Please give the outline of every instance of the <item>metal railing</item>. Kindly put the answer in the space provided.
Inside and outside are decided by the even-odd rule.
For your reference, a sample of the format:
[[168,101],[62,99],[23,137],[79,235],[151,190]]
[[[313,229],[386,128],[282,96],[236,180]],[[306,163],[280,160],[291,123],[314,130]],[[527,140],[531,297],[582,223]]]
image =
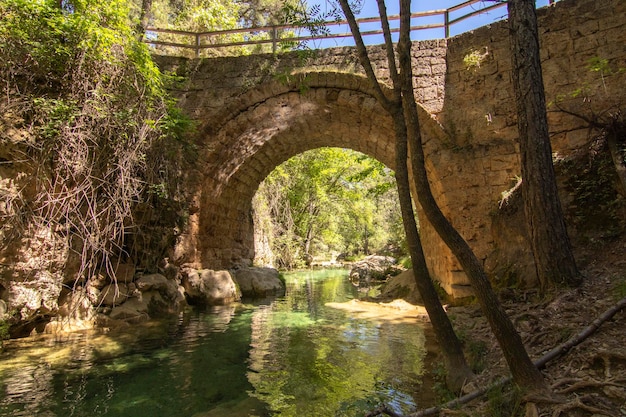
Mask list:
[[[320,25],[327,28],[323,34],[300,34],[309,30],[306,25],[279,25],[201,32],[154,28],[147,28],[144,37],[144,42],[155,47],[164,47],[181,48],[194,51],[196,57],[200,56],[201,51],[220,48],[272,44],[272,53],[276,53],[280,45],[292,45],[313,40],[329,40],[353,37],[350,32],[332,32],[331,28],[347,25],[347,20],[325,22]],[[411,32],[430,30],[443,30],[443,37],[449,38],[454,25],[506,5],[506,0],[468,0],[450,8],[412,13],[411,19],[412,23]],[[356,19],[360,26],[375,23],[380,23],[380,17]],[[362,30],[363,37],[383,34],[382,29]],[[182,41],[166,40],[159,39],[159,34],[165,34],[182,39]],[[237,41],[228,41],[228,35],[243,34],[243,40]],[[388,16],[389,21],[395,21],[400,19],[399,15]],[[392,33],[399,32],[399,28],[391,28]],[[432,18],[439,18],[439,22],[432,22]],[[500,18],[506,17],[506,7],[504,13]],[[549,0],[550,5],[555,0]],[[300,35],[293,36],[294,32]]]

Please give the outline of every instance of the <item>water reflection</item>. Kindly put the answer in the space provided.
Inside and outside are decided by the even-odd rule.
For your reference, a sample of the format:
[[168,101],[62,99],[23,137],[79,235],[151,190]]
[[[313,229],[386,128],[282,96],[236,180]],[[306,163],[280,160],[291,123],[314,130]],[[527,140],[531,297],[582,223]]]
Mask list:
[[421,382],[424,336],[418,321],[385,320],[381,318],[360,318],[352,313],[333,308],[331,303],[342,303],[358,296],[343,272],[331,274],[300,274],[287,277],[288,291],[285,297],[260,303],[211,308],[205,311],[189,310],[172,322],[153,323],[106,334],[92,332],[78,333],[62,338],[46,336],[9,342],[0,359],[0,416],[151,416],[211,417],[222,416],[359,416],[382,400],[389,403],[399,412],[410,412],[415,406],[414,393]]

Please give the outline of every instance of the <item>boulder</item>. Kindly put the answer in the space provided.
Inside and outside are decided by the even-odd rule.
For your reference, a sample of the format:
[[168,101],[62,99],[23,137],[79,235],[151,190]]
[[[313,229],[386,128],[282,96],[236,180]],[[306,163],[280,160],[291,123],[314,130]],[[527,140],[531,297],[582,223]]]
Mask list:
[[381,288],[381,294],[379,298],[384,301],[389,301],[398,299],[402,299],[414,305],[422,305],[423,303],[421,296],[417,288],[414,277],[413,269],[408,269],[395,276],[391,277]]
[[108,315],[109,319],[117,321],[124,321],[134,323],[145,321],[152,317],[156,317],[166,315],[176,311],[179,305],[169,300],[165,300],[159,291],[155,290],[151,290],[139,293],[137,297],[129,298],[124,304],[113,307]]
[[352,268],[349,275],[351,281],[355,286],[364,287],[368,287],[373,281],[383,281],[385,280],[390,276],[398,275],[402,270],[396,265],[396,259],[392,257],[387,256],[371,255],[353,264]]
[[90,329],[94,327],[96,313],[88,292],[89,288],[77,287],[74,291],[69,291],[61,296],[59,300],[59,305],[58,316],[53,318],[46,326],[44,332],[47,333],[56,334],[81,330]]
[[143,292],[152,291],[157,291],[165,298],[172,301],[177,300],[179,296],[178,285],[175,280],[169,279],[163,275],[159,274],[149,274],[140,276],[134,283],[139,291]]
[[113,307],[109,315],[110,318],[114,320],[121,320],[135,323],[145,321],[149,319],[148,310],[148,305],[144,301],[137,298],[132,298],[123,304]]
[[281,296],[285,294],[285,286],[284,282],[280,280],[278,270],[271,268],[261,268],[249,267],[233,271],[234,278],[238,285],[244,297],[256,297]]
[[27,321],[42,315],[51,315],[56,314],[58,307],[58,301],[62,288],[62,277],[51,273],[47,271],[37,271],[33,279],[26,282],[9,282],[7,290],[7,304],[9,309],[19,312],[21,320]]
[[72,291],[70,291],[60,298],[58,315],[63,318],[69,320],[91,322],[95,317],[95,310],[90,299],[87,288],[79,287]]
[[128,285],[121,283],[117,284],[110,284],[104,287],[101,292],[98,301],[98,305],[105,306],[113,306],[122,304],[135,292],[131,290]]
[[230,273],[224,270],[219,271],[209,270],[208,269],[196,270],[191,269],[184,272],[182,282],[187,300],[190,304],[207,305],[221,305],[240,300],[241,298],[241,293]]
[[116,281],[119,283],[123,283],[127,284],[133,281],[135,273],[135,265],[130,263],[116,263],[114,266],[113,276],[111,278],[112,281]]

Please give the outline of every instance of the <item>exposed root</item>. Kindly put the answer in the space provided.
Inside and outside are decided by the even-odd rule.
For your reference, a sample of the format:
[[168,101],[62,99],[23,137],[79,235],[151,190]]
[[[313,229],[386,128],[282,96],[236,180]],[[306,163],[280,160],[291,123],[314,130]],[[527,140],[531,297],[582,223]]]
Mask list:
[[[611,319],[619,312],[626,308],[626,297],[603,313],[588,326],[565,342],[559,345],[534,362],[535,366],[542,369],[549,362],[568,353],[574,347],[580,344],[589,337],[605,322]],[[435,415],[444,410],[455,409],[485,395],[491,389],[504,386],[511,382],[511,377],[501,379],[489,386],[482,388],[451,401],[445,404],[417,411],[405,417],[422,417]],[[603,381],[578,378],[566,378],[556,381],[552,386],[553,391],[564,385],[568,386],[556,392],[556,394],[569,394],[585,388],[611,387],[624,388],[625,378],[608,378]],[[611,411],[591,404],[594,400],[593,396],[586,395],[556,407],[551,417],[558,417],[571,410],[578,409],[602,416],[611,416]],[[605,374],[610,376],[610,367],[611,359],[626,360],[626,355],[619,353],[603,351],[595,355],[603,360],[605,367]],[[541,403],[560,404],[561,400],[549,396],[545,398],[526,398],[527,403]],[[372,416],[385,415],[402,417],[388,409],[385,405],[383,405],[366,416]],[[531,416],[537,405],[526,408]],[[573,364],[568,365],[573,368]]]
[[571,384],[566,388],[556,391],[556,393],[561,394],[566,394],[578,391],[587,388],[600,388],[610,386],[618,387],[622,388],[626,388],[626,386],[623,384],[626,380],[626,379],[616,380],[606,380],[602,381],[596,380],[588,380],[571,378],[564,381],[562,380],[552,385],[553,389],[557,386]]
[[590,401],[594,399],[589,396],[584,396],[582,397],[577,397],[572,401],[557,407],[553,412],[552,417],[557,417],[561,416],[564,412],[568,412],[573,410],[578,409],[589,412],[595,415],[605,416],[610,417],[612,416],[611,411],[603,409],[590,405],[584,403],[585,400]]

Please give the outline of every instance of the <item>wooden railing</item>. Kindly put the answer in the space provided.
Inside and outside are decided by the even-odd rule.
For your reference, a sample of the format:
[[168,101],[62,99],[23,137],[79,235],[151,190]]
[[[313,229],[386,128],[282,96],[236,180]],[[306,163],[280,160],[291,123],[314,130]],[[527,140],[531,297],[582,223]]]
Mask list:
[[[295,25],[280,25],[201,32],[154,28],[147,28],[143,41],[155,47],[162,47],[181,48],[194,51],[195,56],[200,56],[201,51],[218,48],[272,44],[272,52],[276,53],[280,44],[296,44],[312,40],[329,40],[353,37],[350,32],[333,32],[332,28],[348,24],[344,21],[329,21],[319,25],[327,28],[324,34],[300,34],[308,32],[307,26]],[[459,23],[498,8],[503,8],[502,14],[498,17],[506,17],[506,0],[468,0],[450,8],[413,13],[410,19],[417,24],[411,26],[411,32],[438,29],[442,31],[438,37],[450,37],[452,27]],[[380,23],[380,17],[356,19],[360,26],[375,23]],[[383,34],[382,29],[362,30],[363,37]],[[228,35],[243,34],[245,39],[241,41],[223,41]],[[159,34],[167,34],[172,38],[183,39],[180,41],[159,39]],[[400,19],[399,15],[388,16],[389,21],[395,21]],[[432,18],[439,18],[439,22],[432,22]],[[399,28],[392,28],[391,32],[398,32]],[[293,36],[294,32],[300,35]],[[548,0],[552,3],[556,0]]]

